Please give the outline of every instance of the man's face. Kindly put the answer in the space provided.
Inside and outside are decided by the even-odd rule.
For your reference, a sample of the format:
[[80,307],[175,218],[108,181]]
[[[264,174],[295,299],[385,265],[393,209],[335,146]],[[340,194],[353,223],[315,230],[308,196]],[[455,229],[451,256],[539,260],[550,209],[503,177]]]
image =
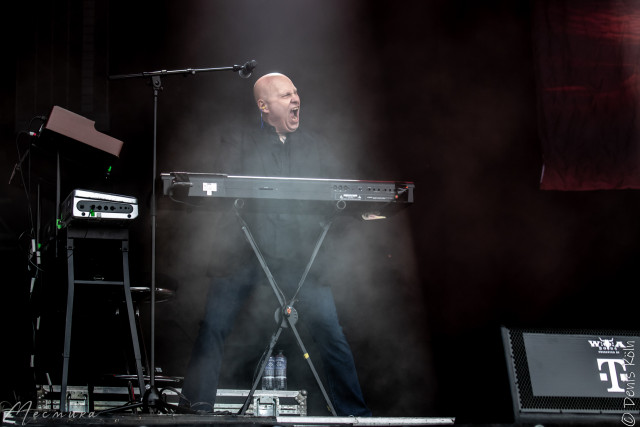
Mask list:
[[296,131],[299,125],[300,98],[295,87],[290,79],[284,76],[275,76],[269,83],[266,89],[264,101],[264,107],[263,111],[269,124],[275,127],[277,133],[281,135]]

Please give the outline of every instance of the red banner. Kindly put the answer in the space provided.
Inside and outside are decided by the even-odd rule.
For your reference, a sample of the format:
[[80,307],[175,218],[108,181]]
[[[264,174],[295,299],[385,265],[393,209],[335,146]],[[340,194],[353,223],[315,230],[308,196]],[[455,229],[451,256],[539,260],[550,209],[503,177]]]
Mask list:
[[640,2],[633,0],[579,0],[575,1],[541,0],[536,3],[534,14],[534,49],[539,105],[539,128],[544,159],[541,188],[545,190],[588,190],[640,188],[640,29]]

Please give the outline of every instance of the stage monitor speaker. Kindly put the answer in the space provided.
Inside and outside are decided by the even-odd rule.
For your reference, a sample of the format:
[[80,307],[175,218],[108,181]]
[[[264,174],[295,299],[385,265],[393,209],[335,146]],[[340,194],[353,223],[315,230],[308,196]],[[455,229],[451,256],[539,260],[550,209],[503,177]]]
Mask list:
[[631,426],[640,421],[640,391],[637,387],[640,371],[637,366],[640,359],[635,358],[636,346],[640,345],[640,331],[628,332],[605,330],[558,330],[510,329],[503,326],[502,334],[513,402],[515,422],[556,422],[581,420],[586,421],[613,421],[617,424]]

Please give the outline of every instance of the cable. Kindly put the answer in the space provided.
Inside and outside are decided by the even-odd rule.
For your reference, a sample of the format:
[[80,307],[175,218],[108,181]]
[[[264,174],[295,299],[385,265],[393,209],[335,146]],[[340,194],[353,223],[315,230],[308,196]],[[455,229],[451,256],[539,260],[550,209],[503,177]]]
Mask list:
[[260,374],[259,369],[263,362],[266,358],[270,345],[267,345],[264,350],[254,370],[254,372],[252,378],[252,385],[256,380],[258,375]]
[[30,236],[33,236],[34,230],[33,210],[32,209],[30,197],[30,175],[29,178],[29,184],[28,186],[24,176],[22,164],[27,157],[29,157],[28,162],[29,170],[30,172],[30,162],[31,142],[29,139],[29,145],[24,155],[24,157],[20,151],[20,135],[29,135],[28,131],[21,131],[16,136],[15,145],[16,143],[17,157],[17,162],[9,182],[10,183],[16,171],[18,172],[27,202],[27,209],[30,232]]
[[[26,199],[27,209],[28,230],[23,231],[18,237],[17,242],[17,248],[19,252],[23,251],[27,258],[27,270],[33,273],[30,279],[29,303],[32,308],[31,316],[32,336],[32,351],[30,363],[34,380],[37,384],[35,365],[37,334],[39,330],[40,317],[35,315],[32,305],[33,292],[35,284],[39,277],[39,273],[44,271],[39,265],[39,247],[37,247],[37,239],[31,197],[31,158],[32,138],[39,136],[47,120],[47,116],[34,116],[28,123],[25,130],[18,132],[16,136],[15,141],[17,156],[17,161],[10,176],[8,184],[10,184],[17,171],[20,178],[20,182]],[[20,147],[21,136],[28,135],[28,145],[22,154]],[[30,130],[35,120],[43,121],[36,133]],[[26,236],[28,239],[27,247],[21,247],[21,243]],[[24,167],[25,159],[27,163],[27,177],[25,180]],[[35,255],[36,258],[35,263],[33,258]]]

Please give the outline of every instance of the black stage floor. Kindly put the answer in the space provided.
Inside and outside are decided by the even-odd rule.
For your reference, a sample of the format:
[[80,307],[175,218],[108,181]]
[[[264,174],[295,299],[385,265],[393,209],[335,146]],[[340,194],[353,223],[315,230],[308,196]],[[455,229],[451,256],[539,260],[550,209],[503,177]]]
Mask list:
[[395,426],[454,425],[454,418],[410,417],[372,417],[368,418],[354,417],[331,417],[289,416],[267,417],[243,416],[200,415],[166,414],[108,414],[100,415],[88,414],[81,415],[53,413],[45,414],[46,419],[30,410],[29,412],[12,412],[5,417],[2,424],[11,425],[86,425],[153,426],[180,425],[184,426],[229,425],[302,426],[339,426],[343,425],[382,426]]
[[42,426],[61,425],[92,426],[100,425],[105,426],[219,426],[233,425],[240,426],[407,426],[445,426],[449,425],[499,427],[522,427],[587,426],[596,427],[634,425],[623,421],[619,415],[608,414],[604,415],[567,414],[530,416],[524,421],[513,423],[482,424],[456,423],[455,417],[344,417],[320,416],[266,416],[215,414],[151,413],[115,412],[68,412],[64,413],[54,410],[32,410],[28,404],[21,406],[17,404],[12,407],[6,407],[6,401],[2,414],[2,425],[19,425]]
[[163,414],[83,414],[37,413],[33,411],[4,411],[2,425],[18,425],[41,426],[61,425],[92,426],[100,425],[105,426],[222,426],[230,425],[243,426],[402,426],[444,426],[448,425],[496,427],[521,427],[588,426],[597,427],[626,425],[620,419],[607,417],[577,418],[570,417],[563,421],[548,421],[542,420],[508,424],[456,424],[453,417],[329,417],[295,416],[262,417],[248,416]]

